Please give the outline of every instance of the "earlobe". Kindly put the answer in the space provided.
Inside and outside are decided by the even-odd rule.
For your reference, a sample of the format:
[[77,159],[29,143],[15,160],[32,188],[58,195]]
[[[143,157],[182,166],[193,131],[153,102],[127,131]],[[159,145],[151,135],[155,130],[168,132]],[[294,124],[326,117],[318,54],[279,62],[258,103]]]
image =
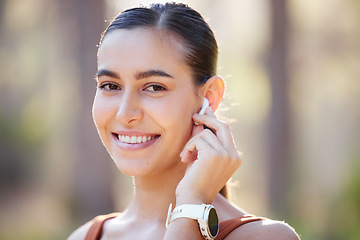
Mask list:
[[225,87],[224,81],[222,77],[215,75],[210,78],[205,84],[202,89],[204,96],[205,97],[209,100],[209,104],[213,111],[215,112],[219,106],[222,101],[224,93]]

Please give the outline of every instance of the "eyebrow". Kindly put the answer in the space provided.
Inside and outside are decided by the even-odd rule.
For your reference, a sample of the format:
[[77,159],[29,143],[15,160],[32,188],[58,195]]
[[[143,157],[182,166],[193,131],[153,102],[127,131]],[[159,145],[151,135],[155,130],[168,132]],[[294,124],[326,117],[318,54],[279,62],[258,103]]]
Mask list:
[[114,78],[120,79],[120,76],[115,72],[109,70],[103,69],[99,69],[97,72],[96,77],[98,78],[102,76],[106,76]]
[[174,78],[174,77],[167,73],[161,70],[149,70],[147,71],[141,72],[137,74],[136,75],[136,79],[138,80],[151,77],[155,76],[160,77]]
[[[161,70],[147,70],[149,71],[145,71],[137,73],[135,77],[137,81],[138,80],[156,76],[159,77],[175,78],[173,76]],[[107,76],[113,78],[120,79],[120,76],[115,72],[105,69],[99,69],[97,72],[96,77],[98,78],[102,76]]]

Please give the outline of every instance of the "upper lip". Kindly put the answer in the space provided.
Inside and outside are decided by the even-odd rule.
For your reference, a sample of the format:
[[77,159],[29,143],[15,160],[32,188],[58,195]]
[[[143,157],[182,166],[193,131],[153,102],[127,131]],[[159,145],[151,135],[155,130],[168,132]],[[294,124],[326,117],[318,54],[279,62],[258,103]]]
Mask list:
[[134,131],[117,131],[113,132],[113,134],[127,136],[154,136],[159,135],[161,134],[151,133],[142,132]]

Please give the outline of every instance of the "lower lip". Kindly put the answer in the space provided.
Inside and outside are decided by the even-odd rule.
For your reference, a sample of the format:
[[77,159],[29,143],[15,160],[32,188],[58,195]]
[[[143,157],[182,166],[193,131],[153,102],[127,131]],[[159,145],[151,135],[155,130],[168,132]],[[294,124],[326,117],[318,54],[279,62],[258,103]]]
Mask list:
[[160,136],[157,136],[153,139],[149,141],[142,143],[126,143],[122,142],[118,139],[117,135],[113,134],[112,135],[113,137],[117,146],[123,150],[132,151],[140,150],[144,149],[148,147],[154,143],[158,140]]

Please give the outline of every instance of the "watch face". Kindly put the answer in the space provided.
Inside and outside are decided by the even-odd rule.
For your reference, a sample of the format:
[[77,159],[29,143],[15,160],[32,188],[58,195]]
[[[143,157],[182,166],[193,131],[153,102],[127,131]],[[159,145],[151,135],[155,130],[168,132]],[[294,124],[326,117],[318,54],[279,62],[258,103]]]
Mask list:
[[209,214],[208,223],[210,232],[213,237],[215,237],[217,234],[219,229],[219,225],[218,216],[216,211],[215,208],[211,208]]

